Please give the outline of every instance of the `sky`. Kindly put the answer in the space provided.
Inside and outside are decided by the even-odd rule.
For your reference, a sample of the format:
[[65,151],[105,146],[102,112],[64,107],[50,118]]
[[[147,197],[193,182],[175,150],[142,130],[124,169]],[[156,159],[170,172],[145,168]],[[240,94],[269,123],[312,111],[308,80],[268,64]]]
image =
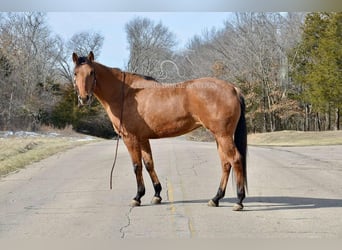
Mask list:
[[129,52],[124,25],[135,17],[146,17],[156,22],[161,21],[169,30],[175,34],[178,42],[178,49],[184,48],[190,39],[195,35],[201,35],[206,29],[210,29],[214,27],[217,29],[223,28],[224,22],[232,14],[228,12],[47,12],[47,18],[48,24],[53,33],[60,35],[63,39],[68,40],[73,34],[84,31],[88,31],[97,32],[104,36],[104,40],[100,56],[95,55],[95,60],[105,65],[112,67],[118,67],[123,69],[129,58]]

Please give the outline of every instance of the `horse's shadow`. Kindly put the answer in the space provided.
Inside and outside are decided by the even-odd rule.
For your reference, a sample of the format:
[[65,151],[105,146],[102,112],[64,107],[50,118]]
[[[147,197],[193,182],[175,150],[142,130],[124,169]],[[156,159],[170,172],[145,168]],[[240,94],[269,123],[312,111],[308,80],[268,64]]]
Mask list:
[[[320,198],[301,197],[281,196],[259,196],[255,197],[246,197],[244,204],[245,208],[244,211],[266,211],[283,210],[306,209],[329,208],[342,208],[342,199]],[[200,199],[196,200],[180,200],[171,202],[167,201],[161,203],[165,205],[176,204],[206,204],[209,199]],[[232,207],[238,199],[234,198],[225,198],[220,201],[220,207]]]

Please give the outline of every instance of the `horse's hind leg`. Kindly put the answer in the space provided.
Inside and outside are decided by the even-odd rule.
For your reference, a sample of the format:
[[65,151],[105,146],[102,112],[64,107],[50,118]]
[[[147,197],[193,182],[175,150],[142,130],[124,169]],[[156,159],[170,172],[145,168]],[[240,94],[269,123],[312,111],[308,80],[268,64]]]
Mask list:
[[242,203],[245,197],[245,193],[243,172],[241,158],[240,154],[237,149],[235,145],[232,137],[219,137],[217,139],[219,155],[220,155],[222,167],[222,174],[220,186],[218,190],[217,194],[210,202],[209,200],[209,205],[214,206],[219,206],[219,200],[224,197],[226,187],[231,167],[233,167],[236,179],[237,185],[237,190],[238,202],[234,205],[233,210],[238,211],[243,209],[243,205]]
[[219,202],[225,195],[226,187],[228,182],[231,166],[227,153],[228,146],[227,142],[228,141],[223,138],[218,138],[216,139],[217,145],[217,147],[221,161],[222,173],[220,184],[216,195],[209,201],[208,205],[211,206],[215,207],[219,206]]
[[142,143],[141,144],[142,156],[145,167],[149,174],[154,188],[155,192],[154,196],[151,202],[153,204],[160,204],[162,199],[160,195],[162,188],[159,180],[154,168],[154,166],[150,144],[148,140],[147,140]]

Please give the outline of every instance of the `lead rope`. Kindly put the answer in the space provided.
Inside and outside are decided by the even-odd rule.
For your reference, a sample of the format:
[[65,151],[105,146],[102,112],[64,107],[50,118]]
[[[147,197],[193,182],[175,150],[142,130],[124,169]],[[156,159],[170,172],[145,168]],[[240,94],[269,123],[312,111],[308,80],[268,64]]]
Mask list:
[[118,136],[117,138],[116,147],[115,151],[113,164],[111,169],[110,178],[110,189],[112,189],[113,173],[117,158],[118,149],[120,137],[120,135],[122,128],[123,109],[124,107],[124,92],[125,72],[123,72],[122,90],[120,91],[122,92],[121,101],[122,106],[121,108],[119,124]]

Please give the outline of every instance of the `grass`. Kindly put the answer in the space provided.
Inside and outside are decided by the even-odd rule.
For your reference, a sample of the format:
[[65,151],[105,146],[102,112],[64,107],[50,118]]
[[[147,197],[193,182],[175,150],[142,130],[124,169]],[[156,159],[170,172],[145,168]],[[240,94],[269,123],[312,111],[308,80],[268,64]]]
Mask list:
[[290,131],[282,131],[267,133],[248,134],[248,145],[256,145],[265,146],[263,145],[272,146],[302,146],[325,145],[342,145],[342,130],[338,131],[334,131],[312,132]]
[[0,138],[0,177],[6,175],[19,169],[23,168],[27,165],[37,161],[41,160],[58,152],[64,151],[71,148],[91,142],[92,141],[86,140],[80,140],[80,138],[66,137],[52,137],[54,138],[46,137],[8,137],[6,138]]
[[[338,131],[307,132],[297,131],[291,131],[288,130],[284,131],[280,131],[268,133],[264,133],[248,134],[248,145],[263,146],[302,146],[325,145],[342,145],[342,130]],[[187,140],[200,141],[215,141],[215,140],[211,133],[207,130],[203,128],[200,128],[186,135]]]

